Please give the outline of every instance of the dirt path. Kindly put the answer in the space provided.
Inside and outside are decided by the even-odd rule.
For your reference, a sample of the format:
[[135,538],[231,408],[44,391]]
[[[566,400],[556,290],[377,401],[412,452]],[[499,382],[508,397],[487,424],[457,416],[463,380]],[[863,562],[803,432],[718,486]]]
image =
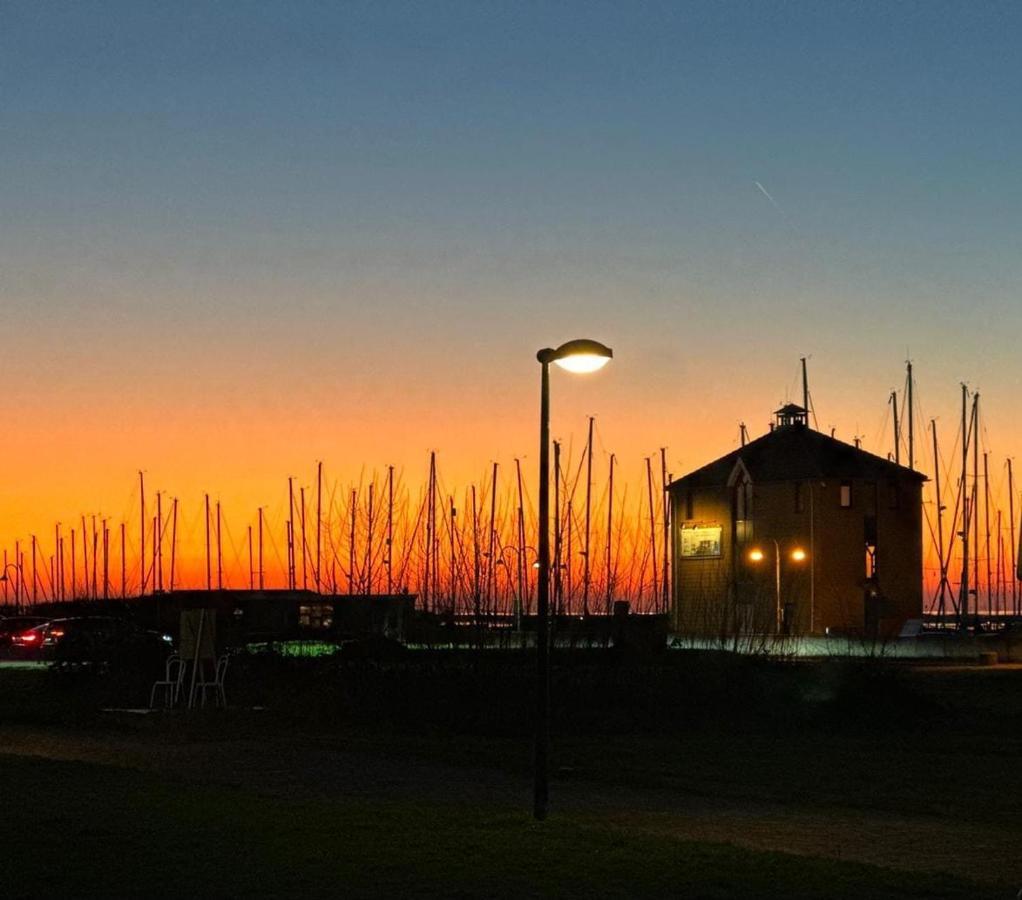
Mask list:
[[[582,780],[555,780],[552,786],[552,809],[565,809],[580,817],[637,831],[671,835],[681,839],[727,843],[749,848],[864,863],[895,869],[950,873],[979,881],[1022,887],[1022,832],[995,825],[954,821],[946,818],[837,808],[815,808],[739,798],[718,799],[674,789],[610,786]],[[378,800],[414,798],[417,802],[460,803],[497,810],[529,808],[530,788],[526,778],[492,768],[448,765],[411,755],[385,755],[356,746],[347,748],[342,739],[319,740],[302,737],[299,742],[282,737],[204,742],[166,743],[118,734],[94,735],[11,727],[0,728],[0,753],[79,761],[138,770],[185,780],[237,786],[258,794],[326,800],[351,799]]]

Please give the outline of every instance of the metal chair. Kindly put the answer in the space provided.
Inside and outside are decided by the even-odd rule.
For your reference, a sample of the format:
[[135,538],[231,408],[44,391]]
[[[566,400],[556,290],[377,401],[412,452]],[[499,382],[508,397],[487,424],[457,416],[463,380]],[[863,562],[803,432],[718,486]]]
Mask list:
[[223,654],[216,660],[212,680],[206,677],[200,665],[200,669],[193,688],[201,694],[200,706],[205,707],[207,691],[213,690],[215,705],[226,709],[225,678],[229,660],[228,654]]
[[168,709],[174,707],[178,701],[184,676],[185,668],[183,660],[176,654],[172,654],[166,661],[165,676],[163,680],[156,681],[151,690],[149,705],[150,710],[154,708],[157,691],[162,689],[163,695],[163,706]]

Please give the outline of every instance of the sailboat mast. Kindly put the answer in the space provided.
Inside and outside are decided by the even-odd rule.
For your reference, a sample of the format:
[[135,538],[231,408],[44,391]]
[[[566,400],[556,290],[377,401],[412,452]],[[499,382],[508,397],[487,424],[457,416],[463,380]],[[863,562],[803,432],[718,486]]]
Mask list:
[[139,596],[145,595],[146,583],[146,551],[145,544],[146,522],[145,499],[144,474],[139,470],[140,496],[140,585]]
[[321,566],[321,556],[322,504],[322,461],[317,462],[317,495],[316,518],[316,556],[315,581],[317,593],[322,593]]
[[[109,571],[109,529],[105,518],[102,523],[103,537],[103,568],[104,572],[103,579],[103,589],[104,599],[109,599],[109,590],[110,586]],[[33,558],[34,556],[34,547],[33,549]]]
[[615,459],[615,454],[611,452],[609,460],[608,501],[607,531],[605,561],[605,581],[606,587],[605,611],[608,616],[613,612],[613,593],[612,560],[613,526],[614,473]]
[[900,425],[898,413],[897,391],[892,391],[890,397],[890,402],[892,406],[893,412],[894,446],[894,459],[895,463],[900,465]]
[[96,526],[96,517],[94,514],[91,518],[92,546],[92,595],[93,599],[98,599],[98,575],[97,571],[98,567],[98,532]]
[[172,504],[172,538],[171,555],[170,578],[169,590],[173,593],[175,581],[176,555],[177,514],[178,506],[178,499],[175,497]]
[[450,612],[452,616],[456,613],[457,581],[456,538],[456,517],[457,513],[453,496],[449,496],[449,546],[450,586],[449,590]]
[[561,564],[562,542],[561,503],[561,491],[560,442],[555,440],[553,444],[554,461],[553,465],[554,469],[554,542],[552,563],[553,567],[553,578],[552,582],[555,617],[563,614],[562,601],[562,579]]
[[990,492],[989,483],[988,452],[984,451],[983,456],[984,502],[984,520],[986,560],[986,590],[988,615],[992,614],[993,610],[992,596],[994,592],[992,588],[991,530],[990,517]]
[[122,521],[120,525],[121,565],[121,598],[126,599],[126,524]]
[[351,493],[350,523],[349,536],[349,566],[348,591],[349,595],[354,594],[355,554],[356,532],[357,498],[357,492],[354,488]]
[[436,470],[436,451],[429,451],[429,476],[426,481],[426,523],[425,546],[426,556],[422,579],[422,591],[424,604],[426,612],[430,612],[430,599],[435,604],[431,589],[432,585],[433,543],[433,532],[435,528],[433,498],[433,480]]
[[367,559],[366,563],[367,577],[367,594],[371,595],[373,592],[373,567],[374,517],[374,483],[370,482],[368,493],[367,536]]
[[217,587],[218,591],[223,589],[222,549],[221,530],[221,504],[219,500],[216,503],[216,537],[217,559]]
[[306,537],[306,516],[305,489],[303,485],[300,489],[300,519],[301,541],[301,553],[303,572],[303,590],[308,590],[307,540]]
[[294,528],[295,522],[294,518],[295,510],[293,483],[293,477],[288,477],[288,484],[289,505],[288,528],[288,578],[290,590],[295,590],[296,586],[295,545],[295,532]]
[[425,611],[430,612],[430,587],[432,546],[433,482],[434,460],[434,452],[431,450],[429,471],[427,485],[427,492],[424,498],[426,523],[424,538],[424,547],[425,553],[422,579],[422,591]]
[[210,531],[210,512],[209,495],[207,491],[204,496],[204,509],[205,515],[204,519],[206,566],[206,588],[208,592],[212,590],[211,538]]
[[88,554],[88,548],[85,516],[81,516],[81,530],[82,556],[83,571],[82,590],[83,596],[87,598],[90,596],[89,579]]
[[589,615],[589,607],[588,603],[591,575],[591,558],[590,554],[591,544],[591,502],[594,417],[590,416],[588,425],[587,452],[587,470],[585,520],[584,564],[583,579],[583,609],[584,615]]
[[945,593],[948,586],[947,579],[947,565],[945,561],[944,543],[943,518],[944,507],[942,503],[941,486],[941,470],[939,456],[936,424],[935,419],[931,419],[931,423],[934,463],[937,527],[937,548],[940,573],[940,581],[938,591],[938,616],[941,620],[945,613]]
[[263,527],[263,508],[259,506],[258,511],[258,578],[259,590],[263,591],[265,587],[264,572],[264,556]]
[[154,592],[158,591],[162,591],[162,585],[157,583],[157,577],[156,573],[157,567],[157,559],[158,545],[157,537],[159,534],[158,525],[159,521],[158,516],[154,514],[152,520],[153,537],[152,570],[152,582]]
[[474,483],[471,487],[471,498],[473,537],[473,607],[476,625],[479,621],[481,602],[481,564],[479,542],[479,525],[476,486]]
[[669,607],[670,591],[669,582],[670,546],[670,509],[667,492],[669,481],[666,462],[666,447],[660,447],[662,487],[661,497],[663,517],[662,572],[661,584],[662,600],[662,612],[666,613]]
[[388,470],[388,506],[387,529],[387,594],[390,595],[393,591],[393,514],[394,510],[393,491],[393,485],[394,465],[389,465]]
[[[174,571],[177,563],[178,541],[178,499],[174,497],[173,512],[171,515],[171,590],[174,591]],[[93,569],[94,571],[96,562],[93,558]]]
[[994,592],[995,600],[995,610],[999,613],[1004,610],[1005,589],[1004,570],[1004,546],[1002,522],[1002,510],[998,507],[996,517],[996,587]]
[[515,458],[518,500],[517,515],[517,542],[518,546],[517,563],[517,591],[515,616],[516,630],[520,630],[521,615],[525,609],[526,601],[525,587],[526,583],[526,565],[524,511],[524,500],[520,459]]
[[573,562],[572,547],[573,525],[573,499],[570,495],[567,500],[567,518],[566,561],[566,583],[568,607],[568,612],[570,613],[570,606],[573,599]]
[[972,449],[973,457],[972,510],[973,533],[972,540],[974,564],[973,593],[973,614],[978,616],[979,612],[980,581],[979,556],[980,541],[979,492],[980,481],[979,476],[979,392],[973,394],[972,419]]
[[967,622],[969,606],[969,501],[967,485],[969,434],[967,415],[967,387],[963,382],[962,391],[961,430],[962,434],[962,464],[960,480],[960,493],[962,504],[962,526],[960,534],[962,541],[962,562],[959,603],[960,627],[964,627]]
[[659,601],[658,570],[656,539],[655,516],[652,481],[651,457],[646,457],[646,465],[650,534],[650,546],[652,566],[652,602],[654,610]]
[[908,425],[907,429],[908,437],[908,468],[914,469],[914,390],[913,367],[911,360],[907,361],[907,405]]
[[163,589],[162,548],[163,529],[162,522],[162,492],[158,490],[156,495],[157,503],[156,521],[154,539],[156,551],[157,581],[157,590],[162,593]]
[[497,611],[496,597],[494,589],[495,585],[496,563],[494,556],[496,534],[495,529],[495,520],[497,485],[498,463],[494,462],[492,468],[490,499],[490,511],[488,535],[487,566],[487,603],[490,613],[495,616]]
[[38,584],[37,575],[37,540],[34,533],[31,537],[32,582],[32,600],[34,605],[37,601],[37,588]]
[[1015,498],[1012,461],[1010,457],[1007,461],[1008,473],[1009,509],[1009,536],[1011,557],[1010,566],[1012,589],[1012,612],[1014,616],[1018,616],[1020,612],[1019,607],[1019,581],[1017,547],[1015,539],[1015,515],[1014,502]]
[[802,377],[803,399],[803,408],[806,414],[806,419],[807,425],[809,418],[809,395],[807,371],[807,361],[805,356],[800,358]]

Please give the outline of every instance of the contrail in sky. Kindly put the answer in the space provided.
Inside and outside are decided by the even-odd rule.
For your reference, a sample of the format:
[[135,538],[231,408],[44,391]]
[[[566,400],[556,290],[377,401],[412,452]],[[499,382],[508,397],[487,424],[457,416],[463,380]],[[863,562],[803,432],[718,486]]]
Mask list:
[[777,211],[783,215],[783,211],[779,205],[772,196],[758,180],[753,182],[758,189],[768,200]]

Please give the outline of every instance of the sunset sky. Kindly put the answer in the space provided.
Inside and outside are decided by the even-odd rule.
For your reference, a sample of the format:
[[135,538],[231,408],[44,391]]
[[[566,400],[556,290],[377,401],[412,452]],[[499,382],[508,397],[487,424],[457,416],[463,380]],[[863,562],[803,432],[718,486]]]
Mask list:
[[584,335],[613,346],[615,361],[595,377],[554,376],[554,435],[580,448],[589,414],[597,415],[600,455],[614,450],[628,479],[640,479],[644,457],[665,446],[675,476],[734,448],[741,419],[758,435],[781,400],[800,397],[798,358],[807,355],[819,426],[885,454],[891,445],[885,405],[910,355],[917,370],[920,421],[936,416],[951,449],[961,380],[982,392],[987,444],[997,476],[1022,439],[1018,416],[1022,362],[1022,54],[1022,6],[1009,3],[306,3],[0,2],[0,413],[0,545],[87,514],[127,515],[138,471],[196,511],[207,489],[244,520],[261,504],[279,504],[290,474],[309,484],[318,458],[342,485],[393,463],[417,484],[434,449],[449,481],[463,484],[523,456],[535,478],[540,348]]

